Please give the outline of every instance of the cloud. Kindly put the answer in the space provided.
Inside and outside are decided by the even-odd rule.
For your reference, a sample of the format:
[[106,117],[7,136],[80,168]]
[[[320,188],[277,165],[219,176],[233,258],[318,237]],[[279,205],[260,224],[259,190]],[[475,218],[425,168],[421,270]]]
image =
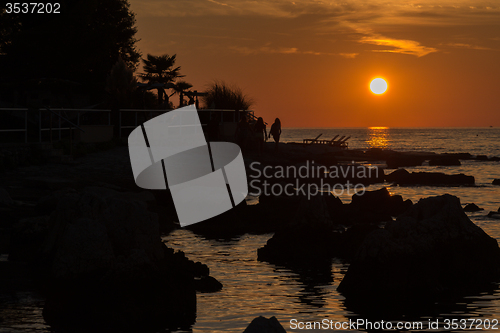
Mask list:
[[478,50],[491,50],[491,48],[474,45],[463,43],[447,43],[441,45],[449,46],[457,48],[462,48]]
[[339,53],[339,55],[345,58],[352,59],[353,59],[360,54],[358,53]]
[[234,46],[230,46],[229,49],[239,53],[247,55],[264,54],[294,54],[313,55],[320,56],[318,55],[336,56],[340,56],[351,59],[355,58],[359,53],[334,53],[314,51],[302,51],[295,47],[272,47],[268,44],[260,47],[253,48],[247,47]]
[[264,46],[256,48],[245,47],[231,46],[229,48],[237,52],[248,55],[257,54],[267,53],[268,54],[290,54],[299,53],[297,48],[291,47],[293,48],[283,48],[281,47],[277,48],[273,48],[268,46]]
[[360,43],[364,43],[376,45],[381,46],[393,47],[393,49],[371,50],[374,52],[386,52],[406,54],[421,57],[434,52],[438,51],[436,48],[423,46],[419,42],[411,40],[395,39],[386,37],[379,35],[375,35],[373,36],[363,36],[359,41]]

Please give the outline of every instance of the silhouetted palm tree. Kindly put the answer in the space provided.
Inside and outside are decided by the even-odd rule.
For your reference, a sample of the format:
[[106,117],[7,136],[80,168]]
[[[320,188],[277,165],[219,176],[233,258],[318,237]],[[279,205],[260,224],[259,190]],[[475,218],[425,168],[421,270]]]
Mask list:
[[[173,83],[176,79],[185,76],[180,74],[180,66],[175,67],[176,54],[171,56],[167,54],[156,56],[147,53],[147,59],[142,59],[144,65],[143,69],[146,72],[138,75],[144,81],[146,81],[150,84],[158,83],[163,84]],[[168,105],[168,97],[163,87],[157,87],[158,97],[159,106],[163,104],[163,97],[166,96]]]

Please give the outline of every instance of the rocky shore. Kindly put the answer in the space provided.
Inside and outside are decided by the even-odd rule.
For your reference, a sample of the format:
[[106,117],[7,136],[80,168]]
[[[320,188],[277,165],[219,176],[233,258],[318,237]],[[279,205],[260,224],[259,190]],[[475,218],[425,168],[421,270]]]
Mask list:
[[[287,144],[271,155],[274,147],[267,144],[267,153],[261,156],[251,152],[244,154],[250,190],[259,190],[258,204],[248,205],[244,202],[233,209],[211,219],[188,227],[193,232],[206,238],[227,239],[247,233],[273,234],[265,246],[258,250],[258,260],[292,268],[299,266],[316,267],[328,272],[334,257],[352,263],[339,289],[351,304],[368,306],[381,297],[395,304],[408,296],[430,301],[447,294],[481,289],[499,278],[500,256],[497,243],[469,220],[457,198],[448,195],[412,202],[399,195],[391,195],[386,188],[352,196],[349,205],[328,192],[300,193],[296,187],[355,184],[396,184],[402,186],[476,186],[472,175],[406,171],[405,167],[425,165],[459,166],[464,159],[498,163],[496,158],[463,154],[404,153],[373,149],[367,151],[329,150],[330,148]],[[23,288],[15,274],[8,278],[14,263],[20,263],[30,276],[24,283],[36,285],[45,295],[44,318],[54,328],[71,329],[75,327],[108,331],[135,331],[143,329],[172,329],[192,326],[196,317],[196,292],[216,292],[224,286],[211,276],[209,266],[192,261],[161,242],[161,236],[178,227],[175,209],[168,191],[145,191],[135,186],[126,147],[116,147],[110,150],[87,155],[70,164],[47,163],[4,170],[1,175],[0,200],[0,254],[9,254],[9,265],[0,264],[5,289]],[[290,183],[295,195],[265,193],[265,186],[287,187]],[[480,212],[480,207],[469,205],[465,210]],[[292,170],[307,173],[307,177],[291,174]],[[488,217],[500,217],[500,207],[498,212],[489,212]],[[279,330],[274,322],[264,324]]]

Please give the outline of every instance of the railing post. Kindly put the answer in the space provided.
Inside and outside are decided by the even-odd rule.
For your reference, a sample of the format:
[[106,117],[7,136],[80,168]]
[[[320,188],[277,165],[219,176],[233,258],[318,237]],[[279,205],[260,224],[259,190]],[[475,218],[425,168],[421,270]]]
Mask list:
[[25,143],[29,142],[28,141],[28,109],[26,109],[25,114]]
[[39,143],[43,142],[42,141],[41,135],[42,133],[42,122],[41,109],[37,109],[39,110]]
[[52,113],[50,113],[50,129],[49,133],[50,137],[50,142],[52,145]]
[[70,134],[69,132],[70,140],[70,156],[73,156],[72,150],[73,152],[72,142],[72,138],[73,128],[71,124],[70,125]]
[[59,130],[59,141],[61,141],[61,111],[59,110],[58,124]]
[[121,120],[121,110],[118,110],[119,116],[119,136],[120,140],[122,136],[121,133],[122,128],[121,125],[122,127]]

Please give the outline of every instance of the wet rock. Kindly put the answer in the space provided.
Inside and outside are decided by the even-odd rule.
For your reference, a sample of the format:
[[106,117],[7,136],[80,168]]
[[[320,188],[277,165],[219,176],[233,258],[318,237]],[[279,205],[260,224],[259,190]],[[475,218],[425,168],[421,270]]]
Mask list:
[[204,276],[198,279],[195,279],[195,287],[197,291],[202,292],[215,292],[220,291],[223,287],[223,286],[219,281],[214,278],[210,276]]
[[15,204],[14,200],[10,197],[9,193],[3,188],[0,188],[0,207],[10,207]]
[[9,253],[9,261],[19,261],[32,263],[39,259],[40,259],[40,251],[49,229],[49,216],[43,216],[39,217],[29,218],[21,220],[13,225],[11,235]]
[[338,243],[333,245],[335,249],[335,256],[346,259],[352,260],[368,235],[376,230],[380,229],[379,225],[368,223],[359,223],[361,224],[356,224],[350,227],[342,233],[340,239]]
[[262,316],[259,316],[252,320],[248,327],[242,333],[286,333],[286,331],[276,318],[274,316],[268,319]]
[[485,209],[479,207],[474,203],[469,203],[471,204],[467,204],[464,208],[464,211],[469,212],[475,212],[480,211]]
[[458,158],[449,156],[440,156],[429,160],[429,165],[432,166],[460,166],[461,164],[460,160]]
[[47,297],[43,313],[45,319],[51,326],[69,329],[76,327],[87,327],[89,331],[96,329],[118,331],[166,329],[172,329],[193,323],[196,315],[196,293],[195,278],[206,281],[204,288],[213,289],[216,282],[208,277],[208,266],[188,260],[182,252],[175,252],[161,243],[157,215],[148,211],[146,203],[151,198],[146,195],[127,195],[107,189],[90,188],[79,192],[70,192],[60,198],[50,218],[49,229],[42,246],[44,283]]
[[489,212],[487,216],[493,218],[500,219],[500,208],[495,212],[493,211]]
[[423,156],[414,155],[408,154],[395,154],[387,158],[386,162],[387,164],[387,168],[392,169],[396,169],[402,167],[404,167],[421,166],[424,161],[425,161],[425,157]]
[[391,216],[398,216],[408,209],[412,204],[411,200],[404,201],[401,195],[393,195],[392,197],[386,187],[373,191],[365,191],[363,195],[353,195],[350,206],[352,206],[354,212],[364,211],[376,215],[384,214]]
[[405,169],[398,169],[394,171],[385,176],[385,180],[389,182],[395,182],[395,183],[401,180],[403,180],[409,177],[410,176],[410,172],[409,172]]
[[500,276],[500,250],[496,240],[489,236],[469,219],[463,211],[458,198],[450,195],[422,199],[393,222],[388,222],[384,230],[377,230],[368,235],[349,268],[338,289],[349,301],[367,306],[378,307],[385,305],[397,307],[408,305],[408,298],[415,302],[422,300],[431,300],[438,296],[447,294],[454,295],[483,288]]
[[37,202],[35,206],[35,211],[40,215],[49,215],[55,210],[60,199],[69,194],[75,194],[76,190],[69,188],[58,190],[54,191],[48,195],[41,197]]
[[494,185],[500,185],[500,179],[494,179],[492,183]]
[[462,174],[456,174],[450,175],[442,173],[426,172],[414,172],[410,173],[406,171],[399,171],[398,169],[398,173],[394,172],[386,176],[386,179],[395,183],[399,185],[430,185],[445,186],[468,185],[475,185],[475,179],[473,176],[469,176]]
[[[287,226],[276,231],[263,248],[258,249],[258,260],[286,266],[286,267],[309,266],[319,267],[323,265],[330,265],[332,257],[349,258],[353,257],[363,240],[369,233],[378,228],[379,218],[375,213],[371,212],[358,213],[354,216],[352,211],[361,209],[350,205],[343,205],[339,199],[331,195],[320,195],[309,198],[303,197],[295,213],[295,218],[290,221]],[[345,225],[353,225],[346,229]],[[362,223],[356,223],[359,219]]]
[[33,187],[42,189],[57,190],[67,188],[76,188],[77,182],[73,180],[64,178],[60,178],[52,176],[53,177],[29,177],[24,179],[25,186],[29,187]]
[[297,209],[295,211],[295,218],[289,222],[289,225],[277,231],[264,247],[258,249],[258,260],[284,265],[303,264],[318,264],[329,261],[334,254],[334,248],[333,244],[337,244],[340,239],[340,233],[336,231],[328,210],[325,200],[325,196],[317,195],[310,198],[302,197]]

